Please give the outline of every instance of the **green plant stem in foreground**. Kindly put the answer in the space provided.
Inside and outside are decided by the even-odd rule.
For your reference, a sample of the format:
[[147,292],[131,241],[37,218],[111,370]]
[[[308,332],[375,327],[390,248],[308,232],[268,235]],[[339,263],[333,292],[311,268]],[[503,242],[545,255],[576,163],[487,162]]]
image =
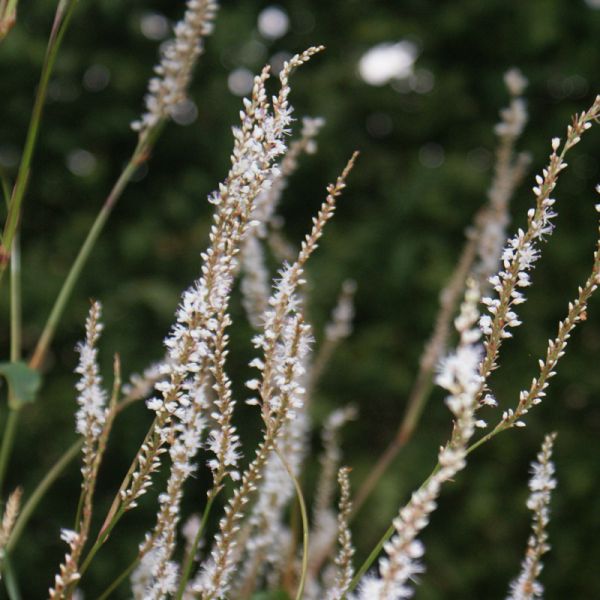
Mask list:
[[[381,552],[385,543],[391,538],[395,531],[393,522],[388,528],[356,573],[349,586],[348,593],[354,591],[361,579],[373,564]],[[476,449],[489,441],[499,433],[513,427],[503,421],[498,424],[494,429],[467,448],[467,455]],[[437,472],[441,466],[438,461],[429,475],[419,488],[420,491]]]
[[140,560],[139,554],[128,566],[110,585],[100,596],[98,596],[97,600],[106,600],[123,582],[128,577],[138,564]]
[[19,420],[20,408],[9,408],[8,417],[5,426],[2,438],[2,442],[0,450],[0,490],[3,488],[4,480],[6,473],[8,463],[16,435]]
[[126,187],[137,168],[137,164],[130,160],[118,179],[101,210],[97,216],[68,274],[56,299],[48,319],[29,364],[32,368],[39,369],[41,366],[55,332],[75,285],[108,218],[116,201]]
[[7,551],[10,553],[16,545],[29,519],[37,506],[47,491],[60,475],[64,469],[78,454],[83,444],[83,440],[79,439],[71,445],[69,449],[64,453],[48,472],[25,504],[20,512],[7,544]]
[[54,21],[47,47],[39,83],[35,99],[23,153],[12,195],[2,238],[2,245],[0,249],[0,282],[8,264],[8,258],[12,251],[13,241],[18,229],[22,205],[29,176],[31,164],[35,149],[49,82],[63,38],[68,26],[76,5],[76,0],[60,0],[56,10]]
[[206,527],[212,506],[219,492],[210,495],[204,510],[201,523],[192,544],[184,565],[182,570],[182,574],[176,595],[176,600],[181,600],[190,576],[196,553]]
[[41,367],[55,333],[56,329],[80,275],[113,209],[138,168],[148,159],[150,153],[164,126],[164,121],[161,121],[142,138],[138,142],[132,155],[112,188],[94,222],[66,278],[56,299],[43,331],[39,339],[34,352],[29,362],[30,367],[37,369]]
[[276,452],[283,464],[293,482],[295,489],[300,509],[302,522],[303,536],[303,549],[301,575],[296,594],[296,600],[301,600],[303,596],[308,569],[309,547],[309,539],[308,516],[305,502],[300,484],[282,453],[276,447]]
[[[19,235],[13,241],[13,252],[11,256],[10,291],[10,329],[11,333],[10,350],[10,356],[11,362],[17,362],[21,356],[21,326],[22,322],[21,311],[20,261]],[[0,495],[2,491],[8,463],[18,426],[21,405],[13,402],[9,396],[8,407],[8,416],[3,435],[0,453]],[[14,393],[9,389],[9,394]]]

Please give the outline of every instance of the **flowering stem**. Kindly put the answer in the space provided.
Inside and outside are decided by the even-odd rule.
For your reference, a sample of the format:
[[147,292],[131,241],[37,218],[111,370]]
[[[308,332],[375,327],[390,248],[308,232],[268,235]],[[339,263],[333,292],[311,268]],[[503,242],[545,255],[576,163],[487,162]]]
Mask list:
[[453,317],[460,299],[468,275],[472,268],[477,255],[477,245],[478,239],[474,234],[465,244],[458,262],[447,286],[442,293],[440,309],[433,332],[426,346],[420,362],[419,371],[412,387],[403,418],[394,437],[377,461],[357,493],[353,504],[352,517],[358,513],[386,471],[402,449],[410,440],[419,422],[432,390],[432,376],[438,361],[444,350]]
[[204,510],[200,525],[193,542],[182,570],[182,574],[176,596],[175,595],[176,600],[181,600],[185,591],[186,586],[191,574],[191,571],[198,547],[206,526],[212,506],[220,490],[215,490],[213,487],[213,493],[210,494]]
[[[385,543],[391,538],[395,531],[395,526],[391,524],[376,545],[362,565],[357,571],[348,588],[348,593],[354,591],[360,580],[372,565],[379,555]],[[471,445],[466,449],[466,453],[468,454],[494,437],[498,433],[508,428],[504,423],[500,423],[494,430]],[[418,489],[423,489],[434,475],[438,472],[442,465],[438,461],[430,474]]]
[[29,176],[31,164],[36,145],[43,108],[46,98],[49,81],[63,37],[67,29],[76,5],[76,0],[60,0],[57,7],[53,25],[47,47],[26,140],[25,145],[9,207],[0,249],[0,282],[8,263],[8,257],[12,251],[13,242],[17,231],[23,201]]

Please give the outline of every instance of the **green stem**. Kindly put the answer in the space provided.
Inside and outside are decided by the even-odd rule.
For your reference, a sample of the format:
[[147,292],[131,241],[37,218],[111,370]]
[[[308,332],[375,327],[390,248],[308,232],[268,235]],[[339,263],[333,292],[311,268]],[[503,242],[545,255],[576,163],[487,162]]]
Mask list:
[[[14,240],[11,258],[10,295],[10,329],[11,333],[10,346],[10,356],[11,362],[17,362],[21,355],[21,301],[19,236],[17,235]],[[21,404],[13,403],[9,396],[9,410],[0,452],[0,494],[4,486],[4,479],[11,454],[18,425]]]
[[[354,591],[360,580],[376,560],[380,553],[384,545],[393,535],[395,528],[392,523],[388,528],[357,572],[352,580],[348,589],[348,593]],[[509,428],[504,422],[501,422],[490,432],[469,446],[466,451],[467,455],[493,438],[499,433]],[[425,481],[421,485],[419,489],[423,488],[438,471],[440,467],[439,461],[433,469]]]
[[38,485],[33,493],[25,504],[20,512],[7,544],[7,552],[10,553],[16,545],[26,525],[37,506],[48,490],[57,479],[67,466],[78,454],[83,444],[83,440],[79,439],[71,445],[71,446],[60,458],[47,473],[43,479]]
[[0,490],[3,490],[5,476],[9,458],[13,445],[16,434],[20,410],[18,409],[9,409],[8,416],[3,435],[2,444],[0,451]]
[[79,570],[80,578],[86,572],[96,554],[102,546],[109,536],[111,532],[125,512],[122,506],[120,507],[108,525],[103,530],[88,553]]
[[22,325],[21,294],[21,273],[20,250],[19,235],[17,234],[14,239],[11,257],[10,288],[10,301],[11,319],[10,326],[11,330],[10,339],[10,354],[11,362],[15,362],[21,359]]
[[192,568],[199,544],[202,538],[209,516],[212,506],[219,492],[210,495],[204,510],[201,523],[194,539],[182,570],[182,574],[176,596],[175,595],[176,600],[181,600],[191,573]]
[[293,481],[300,509],[302,521],[303,537],[303,550],[301,575],[296,595],[296,600],[301,600],[303,596],[308,570],[309,548],[309,536],[308,517],[305,500],[299,483],[288,464],[283,459],[278,450],[277,452]]
[[100,234],[115,204],[137,169],[137,164],[130,160],[118,179],[95,220],[64,282],[47,321],[29,364],[33,368],[39,369],[42,363],[55,332],[75,285]]
[[96,600],[104,600],[108,598],[130,574],[135,568],[140,560],[139,554],[130,564],[110,585]]
[[76,0],[60,0],[56,11],[52,29],[48,43],[27,135],[24,149],[10,203],[8,214],[4,228],[2,250],[0,264],[0,282],[7,265],[7,259],[12,250],[13,241],[17,231],[32,160],[36,145],[49,82],[63,37],[67,29],[76,4]]
[[134,151],[127,164],[119,176],[96,218],[68,274],[56,299],[43,331],[39,339],[32,357],[29,362],[29,366],[36,369],[40,368],[53,338],[57,327],[79,277],[114,207],[132,178],[139,166],[147,160],[154,145],[163,129],[165,123],[164,120],[158,123],[139,140]]
[[8,596],[10,600],[21,600],[22,597],[18,586],[18,582],[11,562],[8,556],[5,556],[3,560],[3,567],[5,579],[5,584]]

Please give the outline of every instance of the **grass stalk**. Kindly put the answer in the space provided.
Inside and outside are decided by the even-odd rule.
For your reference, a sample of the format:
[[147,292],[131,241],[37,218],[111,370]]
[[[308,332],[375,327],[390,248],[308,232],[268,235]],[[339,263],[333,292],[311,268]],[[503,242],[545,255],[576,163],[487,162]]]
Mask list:
[[48,42],[42,70],[23,152],[11,198],[2,238],[2,245],[0,255],[0,283],[8,263],[8,259],[12,251],[13,241],[18,229],[22,206],[38,137],[40,125],[50,79],[63,38],[67,30],[76,5],[77,0],[59,0],[55,15],[54,22]]
[[213,504],[219,492],[210,495],[204,510],[201,522],[183,567],[180,581],[176,595],[176,600],[181,600],[187,584],[191,575],[192,568],[199,544],[201,540],[205,530],[211,510]]

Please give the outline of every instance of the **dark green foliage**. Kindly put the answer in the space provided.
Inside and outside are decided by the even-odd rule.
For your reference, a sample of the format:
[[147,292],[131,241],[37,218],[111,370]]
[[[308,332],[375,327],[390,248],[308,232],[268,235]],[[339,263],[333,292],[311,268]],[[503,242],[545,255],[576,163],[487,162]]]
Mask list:
[[[198,107],[198,119],[188,127],[169,124],[150,161],[122,198],[88,265],[55,339],[39,401],[24,409],[7,489],[23,484],[26,495],[74,439],[76,343],[81,338],[90,297],[103,301],[106,327],[100,346],[107,385],[111,384],[112,353],[119,351],[125,375],[162,356],[161,340],[167,332],[182,289],[196,277],[210,222],[206,196],[225,175],[240,100],[227,91],[227,75],[239,65],[256,72],[274,54],[324,43],[328,49],[294,76],[292,101],[298,115],[323,115],[327,120],[317,156],[305,158],[300,172],[292,178],[282,209],[290,239],[299,241],[324,195],[324,185],[333,180],[354,149],[362,153],[336,216],[310,266],[311,317],[317,325],[317,338],[345,277],[358,281],[356,331],[334,357],[313,405],[317,422],[333,408],[352,401],[360,408],[360,419],[346,428],[346,463],[353,466],[352,482],[355,489],[394,433],[437,310],[438,296],[459,254],[465,228],[484,199],[490,181],[496,114],[507,101],[501,74],[516,64],[531,81],[527,94],[531,121],[519,146],[532,152],[532,176],[545,165],[552,136],[563,136],[571,114],[587,108],[600,89],[599,70],[600,13],[581,0],[363,1],[328,2],[281,0],[291,19],[292,32],[274,44],[260,38],[255,20],[265,1],[225,1],[190,92]],[[528,416],[528,428],[507,432],[474,454],[466,471],[444,493],[425,536],[427,569],[415,597],[425,600],[504,597],[509,580],[517,574],[530,529],[525,503],[528,465],[547,430],[559,431],[555,454],[559,485],[552,504],[551,545],[542,579],[549,598],[600,598],[599,553],[600,372],[597,365],[600,348],[599,300],[593,299],[587,321],[573,337],[545,402]],[[183,12],[183,2],[81,1],[57,62],[25,205],[22,236],[24,352],[31,352],[59,287],[98,209],[136,142],[128,124],[138,116],[158,46],[140,33],[139,18],[147,11],[160,11],[175,21]],[[500,370],[491,381],[502,407],[515,406],[519,389],[527,387],[548,340],[590,267],[596,231],[594,187],[599,178],[600,134],[593,130],[573,152],[557,189],[558,228],[535,272],[521,316],[524,324],[504,346]],[[0,46],[0,160],[12,180],[25,133],[55,3],[22,1],[17,26]],[[438,446],[449,437],[451,417],[436,389],[415,436],[359,516],[354,528],[360,561],[371,549],[409,494],[431,470]],[[37,512],[12,561],[26,598],[43,598],[66,548],[59,540],[59,527],[71,527],[80,483],[78,468],[73,464]],[[355,72],[358,59],[373,44],[409,38],[422,49],[416,65],[434,74],[434,88],[426,94],[366,85]],[[92,599],[131,559],[155,512],[155,491],[120,524],[83,583]],[[140,404],[119,416],[99,480],[97,527],[151,419]],[[236,299],[229,369],[238,399],[243,399],[251,332]],[[96,162],[88,176],[76,176],[67,169],[68,156],[78,148],[92,153]],[[522,225],[532,198],[529,182],[515,196],[513,227]],[[81,82],[93,65],[111,74],[106,86],[93,92]],[[207,476],[204,471],[189,485],[198,501],[185,500],[189,511],[202,510]],[[442,147],[444,162],[434,169],[423,165],[423,152]],[[249,425],[248,444],[257,437],[254,413],[241,406],[239,422]],[[0,328],[1,356],[8,356],[8,326]],[[3,295],[0,309],[6,325],[8,301]],[[492,410],[482,416],[494,423]]]

